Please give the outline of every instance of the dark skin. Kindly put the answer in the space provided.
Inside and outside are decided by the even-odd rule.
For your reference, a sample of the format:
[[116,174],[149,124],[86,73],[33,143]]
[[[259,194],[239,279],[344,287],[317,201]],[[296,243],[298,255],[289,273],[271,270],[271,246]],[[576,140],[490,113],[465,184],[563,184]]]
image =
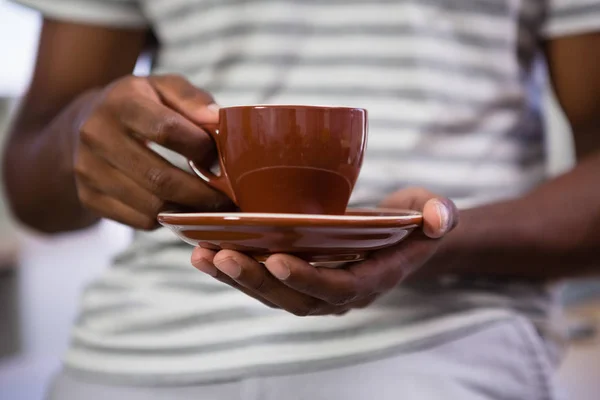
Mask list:
[[211,161],[214,145],[199,125],[217,122],[217,113],[208,106],[214,102],[210,94],[194,87],[181,77],[173,76],[138,78],[130,75],[147,36],[145,31],[111,29],[50,21],[44,22],[34,76],[24,102],[14,122],[7,147],[4,178],[13,213],[24,223],[38,230],[49,233],[76,230],[92,225],[101,217],[109,218],[139,229],[154,229],[157,225],[156,216],[159,211],[176,206],[207,210],[231,209],[231,203],[222,195],[202,184],[195,178],[171,165],[148,149],[145,141],[155,142],[201,163]]
[[[101,217],[111,218],[136,228],[153,229],[157,212],[173,205],[206,210],[228,209],[232,206],[225,198],[153,154],[145,146],[145,141],[155,141],[193,159],[209,161],[214,152],[210,139],[199,126],[216,122],[211,96],[178,77],[133,78],[129,76],[148,32],[45,21],[34,78],[12,128],[5,159],[5,184],[14,214],[24,223],[40,231],[52,233],[79,229],[92,225]],[[402,190],[382,201],[386,207],[423,209],[425,216],[425,228],[398,246],[377,252],[369,259],[340,270],[319,270],[289,255],[273,255],[264,266],[237,252],[195,249],[192,264],[266,304],[300,315],[340,314],[366,305],[406,279],[425,279],[443,273],[504,276],[541,282],[597,272],[600,256],[600,132],[600,34],[589,34],[554,40],[545,44],[553,83],[574,132],[579,164],[573,171],[549,182],[520,198],[460,212],[461,223],[450,233],[460,217],[451,202],[422,189]]]
[[556,39],[545,44],[545,50],[552,84],[560,104],[572,128],[578,165],[571,171],[539,187],[522,198],[461,212],[461,225],[444,242],[439,251],[422,271],[424,276],[446,270],[465,275],[492,275],[500,277],[516,277],[533,280],[559,280],[565,278],[598,274],[600,262],[600,73],[600,33]]
[[[442,240],[409,239],[398,246],[376,252],[366,261],[350,265],[343,270],[317,269],[295,257],[283,254],[272,255],[265,263],[266,268],[245,255],[226,250],[215,253],[206,249],[196,248],[192,256],[192,263],[197,268],[265,303],[298,315],[342,314],[353,309],[366,307],[382,294],[406,280],[425,280],[448,273],[474,277],[479,276],[546,282],[565,278],[598,273],[600,257],[600,75],[600,33],[554,40],[545,45],[554,89],[573,129],[579,164],[570,172],[546,183],[519,199],[501,202],[460,212],[460,224]],[[428,218],[427,201],[435,196],[422,190],[409,189],[396,192],[383,201],[382,206],[390,208],[415,208],[424,210],[427,224],[435,224],[436,218]],[[450,218],[455,221],[459,217],[448,207]],[[429,238],[445,234],[434,228],[435,234]]]

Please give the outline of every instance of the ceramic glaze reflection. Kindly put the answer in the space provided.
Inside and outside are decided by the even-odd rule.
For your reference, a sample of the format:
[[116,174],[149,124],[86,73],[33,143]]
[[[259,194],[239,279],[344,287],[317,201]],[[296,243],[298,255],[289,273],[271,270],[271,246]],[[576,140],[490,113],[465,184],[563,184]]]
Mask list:
[[265,214],[238,213],[235,220],[228,218],[233,214],[223,213],[160,213],[159,218],[160,223],[172,230],[184,241],[194,246],[200,246],[214,250],[227,249],[239,251],[249,255],[260,261],[265,260],[270,254],[279,253],[291,254],[310,262],[321,265],[360,260],[364,259],[370,252],[397,244],[403,240],[417,227],[422,223],[422,217],[420,213],[398,210],[383,212],[379,210],[353,210],[342,216]]
[[[238,202],[249,212],[259,212],[267,210],[274,213],[281,213],[290,212],[308,214],[339,214],[340,205],[345,209],[352,190],[352,183],[340,173],[311,167],[273,166],[250,171],[240,176],[233,185],[236,189]],[[261,193],[260,197],[255,196],[255,192]]]
[[332,214],[340,215],[344,213],[361,168],[367,141],[367,110],[355,108],[281,105],[270,106],[251,106],[229,107],[220,109],[220,126],[211,130],[219,152],[222,175],[218,177],[197,168],[198,175],[214,187],[226,193],[245,212]]

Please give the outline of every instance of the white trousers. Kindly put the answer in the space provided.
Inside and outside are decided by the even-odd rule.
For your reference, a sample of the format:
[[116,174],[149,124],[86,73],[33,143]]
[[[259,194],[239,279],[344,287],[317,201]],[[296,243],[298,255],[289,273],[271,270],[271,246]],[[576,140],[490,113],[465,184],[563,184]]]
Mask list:
[[391,355],[386,359],[335,369],[309,372],[295,375],[250,377],[241,381],[181,387],[149,387],[113,386],[82,381],[64,372],[59,375],[49,393],[49,400],[164,400],[168,399],[189,400],[354,400],[372,399],[383,400],[550,400],[563,399],[554,383],[555,368],[544,343],[529,322],[519,317],[482,328],[468,335],[450,340],[431,348],[413,353]]

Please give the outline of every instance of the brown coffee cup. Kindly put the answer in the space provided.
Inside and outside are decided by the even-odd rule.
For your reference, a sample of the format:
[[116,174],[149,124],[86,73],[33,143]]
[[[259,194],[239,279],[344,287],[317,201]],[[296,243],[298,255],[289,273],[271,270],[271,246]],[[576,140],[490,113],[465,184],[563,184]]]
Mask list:
[[359,174],[367,141],[367,113],[365,109],[337,107],[276,105],[231,106],[220,109],[218,126],[205,127],[215,141],[219,154],[220,174],[216,175],[189,162],[191,169],[206,183],[225,194],[236,203],[243,212],[280,213],[343,214]]

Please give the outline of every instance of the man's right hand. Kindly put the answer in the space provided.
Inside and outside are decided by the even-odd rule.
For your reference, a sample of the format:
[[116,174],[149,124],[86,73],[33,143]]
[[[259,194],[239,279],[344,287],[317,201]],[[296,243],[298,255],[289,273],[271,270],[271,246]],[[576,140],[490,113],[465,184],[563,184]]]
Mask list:
[[147,142],[154,142],[197,162],[206,163],[214,160],[215,148],[211,138],[200,126],[219,122],[217,108],[211,95],[197,88],[180,76],[168,75],[144,78],[129,76],[116,81],[94,96],[77,122],[78,128],[75,138],[73,163],[78,196],[82,205],[102,217],[112,219],[135,228],[148,230],[157,226],[156,217],[160,211],[172,206],[182,206],[202,211],[218,210],[233,206],[231,202],[223,195],[206,186],[201,180],[174,166],[147,147]]

